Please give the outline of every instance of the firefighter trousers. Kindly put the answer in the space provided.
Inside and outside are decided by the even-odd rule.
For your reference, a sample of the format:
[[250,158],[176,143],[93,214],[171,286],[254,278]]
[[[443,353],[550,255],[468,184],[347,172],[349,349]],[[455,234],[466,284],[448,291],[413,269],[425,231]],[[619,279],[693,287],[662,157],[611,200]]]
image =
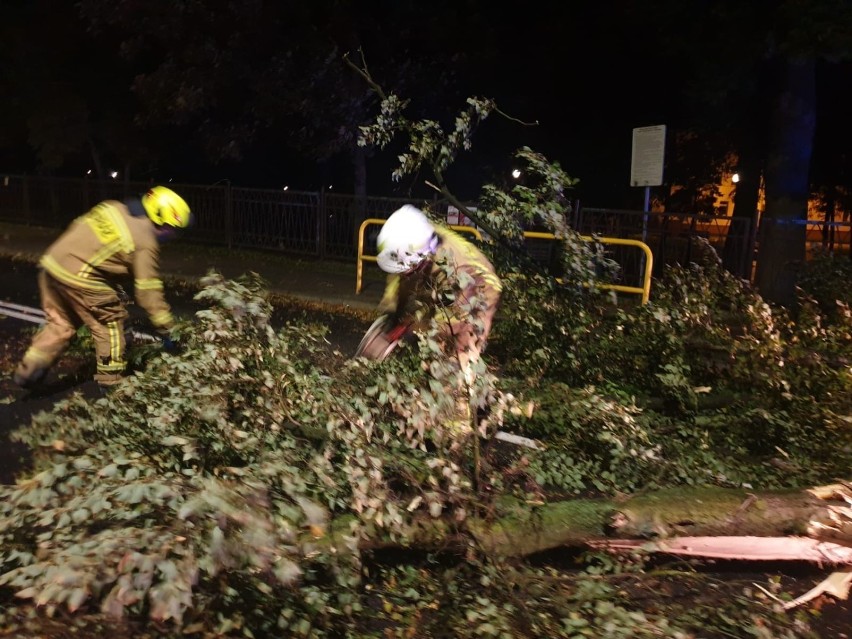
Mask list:
[[111,384],[117,382],[126,368],[124,322],[128,314],[116,291],[94,291],[65,285],[42,270],[38,277],[42,307],[46,317],[46,323],[35,336],[16,373],[25,380],[43,374],[61,355],[80,326],[85,325],[89,328],[95,345],[97,365],[95,379],[102,384]]

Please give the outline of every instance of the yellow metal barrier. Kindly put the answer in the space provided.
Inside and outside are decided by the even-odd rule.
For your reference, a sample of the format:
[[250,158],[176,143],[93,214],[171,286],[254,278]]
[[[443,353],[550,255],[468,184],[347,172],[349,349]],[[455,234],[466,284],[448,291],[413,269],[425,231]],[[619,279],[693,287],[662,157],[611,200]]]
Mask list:
[[[649,246],[639,240],[605,237],[593,238],[592,236],[580,235],[581,239],[591,242],[598,242],[602,244],[633,246],[641,249],[645,255],[645,260],[643,278],[643,285],[639,287],[611,284],[600,284],[599,287],[603,289],[629,293],[642,294],[642,304],[647,303],[649,299],[653,261],[653,255]],[[556,236],[550,233],[540,232],[525,232],[524,236],[528,238],[556,240]]]
[[[643,305],[649,301],[651,278],[653,263],[653,255],[649,246],[643,242],[637,240],[605,237],[595,238],[584,235],[580,238],[585,241],[616,245],[634,246],[642,250],[645,256],[643,283],[642,287],[635,287],[611,284],[601,284],[600,288],[628,293],[641,294]],[[363,251],[364,239],[364,231],[368,225],[382,225],[387,220],[376,218],[369,218],[362,223],[359,229],[358,244],[358,256],[356,270],[356,294],[361,293],[364,261],[377,262],[376,256],[364,255]],[[453,225],[449,227],[461,233],[469,233],[481,241],[483,236],[475,227]],[[529,231],[523,234],[527,238],[557,240],[556,236],[550,233]]]

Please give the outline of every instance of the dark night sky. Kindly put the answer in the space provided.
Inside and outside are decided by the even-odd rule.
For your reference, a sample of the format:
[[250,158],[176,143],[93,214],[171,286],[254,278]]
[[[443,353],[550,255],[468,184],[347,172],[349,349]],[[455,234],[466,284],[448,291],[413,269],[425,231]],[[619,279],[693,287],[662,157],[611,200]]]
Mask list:
[[[415,82],[408,96],[428,114],[448,125],[468,94],[494,98],[502,110],[521,121],[538,121],[538,126],[524,126],[493,115],[473,138],[474,151],[462,158],[449,174],[450,184],[464,197],[474,196],[482,180],[499,181],[509,175],[511,151],[524,144],[538,150],[581,181],[575,195],[591,206],[638,206],[643,195],[628,186],[632,128],[665,123],[670,131],[688,123],[696,114],[685,90],[693,72],[686,56],[676,56],[654,35],[633,2],[599,3],[536,3],[502,6],[470,0],[432,3],[409,16],[399,3],[376,1],[358,4],[359,11],[397,11],[383,21],[363,15],[356,31],[374,68],[403,50],[452,72],[454,83],[439,93]],[[27,0],[7,0],[9,7],[3,31],[27,42],[29,54],[15,58],[19,81],[1,89],[14,93],[20,90],[20,77],[57,77],[90,100],[109,96],[115,115],[134,102],[129,65],[125,70],[116,50],[123,40],[116,30],[96,41],[69,18],[68,11],[26,12]],[[348,159],[340,155],[318,167],[272,131],[247,147],[240,161],[210,162],[202,152],[197,128],[160,129],[158,135],[168,132],[169,152],[155,159],[157,168],[144,177],[190,182],[213,182],[224,179],[248,186],[316,189],[326,181],[340,191],[351,191],[352,173]],[[21,131],[30,115],[6,106],[7,136],[0,131],[0,171],[31,171],[36,168]],[[389,180],[396,153],[389,151],[374,154],[368,165],[371,195],[399,195],[401,187]],[[59,174],[77,175],[89,164],[84,154],[54,171]],[[849,66],[827,84],[835,90],[830,102],[838,101],[837,84],[849,85]],[[45,0],[31,0],[35,5],[55,6]],[[224,2],[204,2],[213,11]],[[286,49],[288,40],[282,37],[281,50]],[[725,112],[715,115],[724,123]],[[133,1],[115,5],[133,6]]]

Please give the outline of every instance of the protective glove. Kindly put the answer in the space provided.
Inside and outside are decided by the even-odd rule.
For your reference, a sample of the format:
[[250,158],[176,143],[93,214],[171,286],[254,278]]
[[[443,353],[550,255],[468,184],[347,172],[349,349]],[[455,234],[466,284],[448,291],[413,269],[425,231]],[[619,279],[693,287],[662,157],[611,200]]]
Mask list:
[[413,314],[413,321],[419,324],[424,322],[428,320],[431,314],[430,309],[424,305],[421,305]]
[[181,346],[178,340],[177,340],[170,335],[164,335],[162,338],[162,347],[165,352],[175,354],[181,352]]
[[411,318],[407,317],[400,313],[394,312],[381,315],[377,319],[375,324],[381,326],[381,331],[385,336],[388,341],[394,341],[402,337],[411,327]]

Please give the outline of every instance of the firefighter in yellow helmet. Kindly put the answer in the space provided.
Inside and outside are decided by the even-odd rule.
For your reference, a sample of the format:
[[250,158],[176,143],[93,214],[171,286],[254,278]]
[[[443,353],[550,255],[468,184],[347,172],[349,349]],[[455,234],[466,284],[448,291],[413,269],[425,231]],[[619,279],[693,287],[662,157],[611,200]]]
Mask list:
[[502,285],[490,261],[476,246],[445,226],[432,223],[422,211],[411,205],[406,205],[396,211],[386,220],[377,238],[378,250],[377,260],[379,267],[390,275],[378,310],[382,314],[364,337],[356,355],[372,359],[382,359],[390,353],[399,339],[408,331],[417,329],[425,319],[434,317],[457,358],[467,381],[471,381],[471,367],[479,357],[488,337],[501,294]]
[[117,277],[133,274],[136,301],[147,312],[154,327],[167,341],[174,321],[170,308],[165,299],[158,265],[160,244],[188,226],[192,218],[189,205],[176,192],[157,185],[140,197],[121,201],[105,200],[76,219],[41,257],[38,281],[46,323],[35,336],[14,374],[14,381],[24,388],[40,382],[82,324],[90,329],[95,345],[97,364],[95,379],[103,386],[118,382],[126,368],[124,326],[128,313],[115,287]]

